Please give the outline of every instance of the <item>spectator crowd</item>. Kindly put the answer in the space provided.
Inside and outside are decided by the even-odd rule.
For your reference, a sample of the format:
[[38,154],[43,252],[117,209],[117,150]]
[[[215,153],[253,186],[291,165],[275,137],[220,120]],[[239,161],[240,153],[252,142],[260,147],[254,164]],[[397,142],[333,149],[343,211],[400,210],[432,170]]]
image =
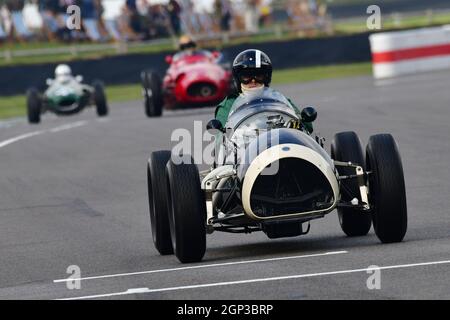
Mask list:
[[[208,0],[213,3],[210,9],[198,5],[203,1],[197,0],[168,0],[164,1],[140,0],[0,0],[0,40],[23,41],[33,39],[53,41],[74,41],[87,40],[95,42],[114,41],[139,41],[178,35],[185,33],[194,35],[203,34],[212,34],[220,32],[246,31],[255,32],[261,27],[268,26],[273,23],[273,2],[282,3],[290,25],[303,25],[318,16],[323,9],[315,0]],[[79,6],[81,15],[80,28],[67,29],[67,19],[73,19],[73,13],[66,10],[73,5]]]

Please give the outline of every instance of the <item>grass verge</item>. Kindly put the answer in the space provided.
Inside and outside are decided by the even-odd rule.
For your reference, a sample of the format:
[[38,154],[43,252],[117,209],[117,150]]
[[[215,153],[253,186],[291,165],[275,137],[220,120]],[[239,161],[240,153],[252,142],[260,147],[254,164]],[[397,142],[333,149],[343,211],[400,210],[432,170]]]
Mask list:
[[[450,13],[433,13],[432,15],[412,16],[401,16],[389,15],[386,17],[382,16],[382,29],[379,31],[399,31],[403,29],[407,29],[429,27],[438,26],[448,24],[450,24]],[[358,21],[336,23],[333,27],[335,32],[339,34],[346,34],[367,32],[367,22],[364,18]]]
[[[273,84],[283,84],[307,82],[335,78],[340,78],[363,75],[369,75],[371,72],[371,63],[360,63],[336,65],[309,67],[275,71],[273,75]],[[0,97],[0,119],[22,116],[26,116],[26,99],[25,94],[16,96]],[[110,86],[106,87],[106,94],[109,102],[119,102],[142,99],[140,84],[129,84],[125,85]]]

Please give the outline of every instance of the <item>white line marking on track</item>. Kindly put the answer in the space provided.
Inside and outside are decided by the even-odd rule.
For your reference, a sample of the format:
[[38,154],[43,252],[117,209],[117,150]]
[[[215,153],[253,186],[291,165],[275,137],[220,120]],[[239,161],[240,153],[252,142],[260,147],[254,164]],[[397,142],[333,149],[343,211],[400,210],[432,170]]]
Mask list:
[[0,142],[0,148],[2,148],[8,145],[16,142],[22,140],[35,136],[48,132],[54,133],[82,126],[87,124],[89,122],[85,121],[80,121],[72,123],[56,127],[52,129],[37,131],[32,132],[20,135]]
[[21,140],[34,136],[39,135],[45,132],[46,131],[34,131],[36,132],[32,132],[17,136],[7,140],[0,142],[0,148],[2,148],[8,145]]
[[130,294],[144,293],[148,291],[146,290],[149,290],[149,288],[134,288],[132,289],[128,289],[126,292]]
[[87,121],[79,121],[73,123],[67,124],[60,126],[54,128],[49,130],[49,131],[53,133],[62,131],[70,129],[77,127],[83,126],[87,124]]
[[55,283],[73,281],[89,280],[107,278],[120,277],[136,275],[156,273],[187,270],[205,268],[226,266],[244,264],[267,262],[297,259],[315,257],[348,253],[348,251],[335,251],[333,252],[328,252],[315,254],[294,256],[282,257],[265,259],[251,260],[240,261],[223,263],[198,265],[193,266],[174,268],[155,270],[127,273],[107,275],[87,277],[83,278],[58,279],[53,281]]
[[114,293],[85,296],[59,299],[57,300],[72,300],[89,299],[102,298],[140,293],[149,293],[173,291],[202,288],[224,286],[244,284],[253,283],[275,281],[295,279],[342,274],[346,274],[371,271],[372,270],[383,270],[405,268],[434,265],[446,264],[450,264],[450,260],[443,261],[439,261],[419,263],[387,266],[376,268],[366,268],[346,270],[316,273],[285,276],[266,278],[244,280],[223,282],[204,284],[189,285],[185,286],[162,288],[154,289],[140,288],[136,290],[131,289],[131,291],[118,292]]

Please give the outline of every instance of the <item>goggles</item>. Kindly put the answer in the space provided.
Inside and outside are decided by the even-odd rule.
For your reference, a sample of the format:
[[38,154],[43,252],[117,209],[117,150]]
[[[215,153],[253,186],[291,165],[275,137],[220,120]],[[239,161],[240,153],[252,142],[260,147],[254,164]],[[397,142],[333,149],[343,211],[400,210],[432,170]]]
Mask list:
[[265,74],[260,73],[258,74],[241,74],[239,77],[240,82],[245,85],[251,83],[253,79],[256,83],[260,83],[262,84],[265,82],[266,76]]
[[189,43],[184,43],[180,45],[180,50],[184,50],[194,48],[196,48],[196,44],[193,42],[187,42]]

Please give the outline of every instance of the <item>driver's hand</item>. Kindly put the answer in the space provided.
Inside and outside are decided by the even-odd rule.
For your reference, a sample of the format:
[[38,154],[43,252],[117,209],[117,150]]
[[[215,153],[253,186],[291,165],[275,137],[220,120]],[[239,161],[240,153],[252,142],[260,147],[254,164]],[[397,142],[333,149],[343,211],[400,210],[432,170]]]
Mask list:
[[301,130],[303,129],[303,125],[301,121],[297,120],[291,120],[288,124],[288,128],[296,129]]

